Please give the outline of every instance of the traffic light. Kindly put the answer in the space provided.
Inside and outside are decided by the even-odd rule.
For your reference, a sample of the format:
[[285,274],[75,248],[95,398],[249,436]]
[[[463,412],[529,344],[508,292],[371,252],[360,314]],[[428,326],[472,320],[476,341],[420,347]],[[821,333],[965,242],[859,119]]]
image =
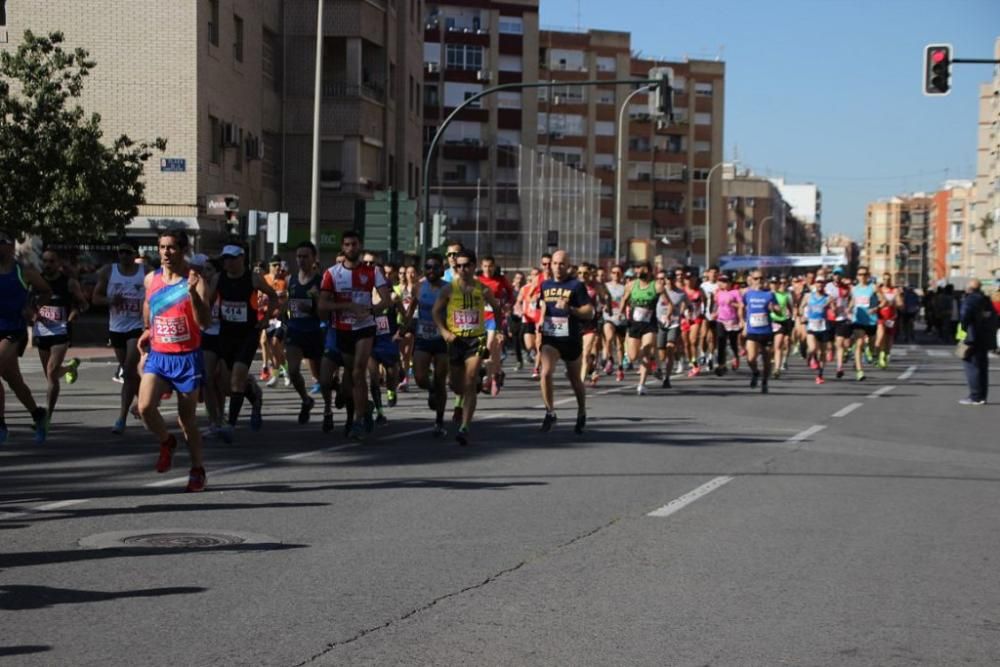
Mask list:
[[952,46],[948,44],[932,44],[925,47],[923,74],[923,94],[930,96],[946,95],[950,93],[950,83],[952,56]]
[[436,212],[433,216],[431,243],[431,247],[438,248],[446,241],[448,229],[448,219],[446,214],[442,212]]
[[673,76],[673,68],[665,67],[659,67],[649,70],[649,79],[654,79],[658,81],[651,92],[651,115],[660,118],[665,118],[672,122],[673,114],[673,90],[672,86]]

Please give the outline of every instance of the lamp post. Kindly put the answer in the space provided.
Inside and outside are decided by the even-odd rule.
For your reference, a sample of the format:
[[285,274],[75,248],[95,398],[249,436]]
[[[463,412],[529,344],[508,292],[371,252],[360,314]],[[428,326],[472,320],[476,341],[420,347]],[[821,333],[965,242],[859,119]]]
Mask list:
[[310,241],[319,248],[319,199],[320,151],[321,146],[320,137],[321,102],[322,90],[322,58],[324,33],[323,28],[323,15],[324,1],[320,0],[317,4],[317,31],[315,65],[312,153],[310,218]]
[[755,246],[757,257],[762,255],[760,247],[764,237],[763,231],[765,223],[773,221],[774,217],[773,215],[764,217],[757,226],[757,240],[754,245]]
[[[709,171],[706,183],[706,211],[705,234],[705,271],[710,264],[710,240],[711,236],[710,232],[711,218],[711,198],[710,196],[712,176],[716,169],[726,164],[725,161],[721,161],[712,167]],[[738,161],[734,160],[731,164],[736,165]]]
[[616,163],[615,212],[615,263],[621,259],[621,219],[622,203],[621,199],[623,174],[622,165],[623,129],[624,115],[632,98],[638,94],[651,91],[656,85],[646,85],[638,88],[630,93],[625,99],[619,112],[617,128]]

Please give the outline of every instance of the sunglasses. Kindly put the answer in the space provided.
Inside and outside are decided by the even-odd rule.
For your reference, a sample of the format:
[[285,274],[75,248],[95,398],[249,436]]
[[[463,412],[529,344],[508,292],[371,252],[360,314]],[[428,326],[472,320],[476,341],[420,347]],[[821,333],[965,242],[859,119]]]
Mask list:
[[456,263],[455,267],[460,270],[469,269],[473,267],[473,263],[464,262],[466,263]]
[[457,252],[448,252],[446,256],[450,258],[452,257],[456,257],[460,254]]
[[362,261],[361,264],[365,266],[375,266],[377,262],[371,261]]

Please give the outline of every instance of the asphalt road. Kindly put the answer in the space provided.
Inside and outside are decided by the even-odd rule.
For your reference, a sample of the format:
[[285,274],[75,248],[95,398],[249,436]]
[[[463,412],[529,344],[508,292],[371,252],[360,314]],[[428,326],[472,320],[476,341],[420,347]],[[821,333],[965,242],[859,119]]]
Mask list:
[[[157,445],[134,421],[123,437],[109,435],[119,386],[109,381],[114,366],[89,362],[76,385],[65,388],[48,444],[33,445],[23,410],[8,397],[11,439],[0,448],[0,664],[35,665],[968,665],[1000,664],[1000,439],[996,436],[1000,405],[964,409],[955,402],[965,394],[962,372],[946,347],[900,349],[887,371],[871,370],[865,383],[842,380],[815,387],[800,362],[763,397],[747,388],[747,374],[675,380],[675,388],[641,397],[605,377],[589,394],[589,430],[582,438],[572,434],[573,404],[562,403],[559,424],[550,435],[537,432],[542,415],[537,387],[525,374],[511,374],[501,397],[481,399],[471,448],[431,438],[424,395],[404,394],[386,426],[362,446],[296,423],[297,401],[290,389],[267,390],[263,431],[240,428],[234,445],[208,445],[208,492],[184,495],[187,457],[180,453],[170,474],[153,473]],[[162,538],[109,548],[122,530],[160,533]],[[212,534],[207,548],[170,530]],[[25,363],[32,386],[42,386],[36,362]]]

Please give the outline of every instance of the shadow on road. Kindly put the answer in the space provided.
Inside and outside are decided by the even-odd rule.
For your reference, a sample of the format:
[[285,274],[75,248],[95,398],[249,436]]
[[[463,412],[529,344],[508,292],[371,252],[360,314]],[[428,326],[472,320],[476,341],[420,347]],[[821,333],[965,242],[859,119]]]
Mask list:
[[170,595],[200,593],[210,589],[202,587],[170,587],[114,592],[95,591],[28,585],[0,585],[0,610],[9,610],[16,611],[49,608],[57,605],[90,603],[127,598],[156,597]]
[[247,553],[281,551],[304,548],[310,545],[300,544],[240,544],[211,547],[159,547],[155,548],[137,547],[130,547],[99,549],[78,549],[55,551],[36,551],[5,553],[0,553],[0,570],[10,568],[121,558],[127,558],[192,554]]
[[18,646],[0,646],[0,657],[21,655],[25,655],[44,652],[53,650],[51,646],[43,645],[20,645]]

